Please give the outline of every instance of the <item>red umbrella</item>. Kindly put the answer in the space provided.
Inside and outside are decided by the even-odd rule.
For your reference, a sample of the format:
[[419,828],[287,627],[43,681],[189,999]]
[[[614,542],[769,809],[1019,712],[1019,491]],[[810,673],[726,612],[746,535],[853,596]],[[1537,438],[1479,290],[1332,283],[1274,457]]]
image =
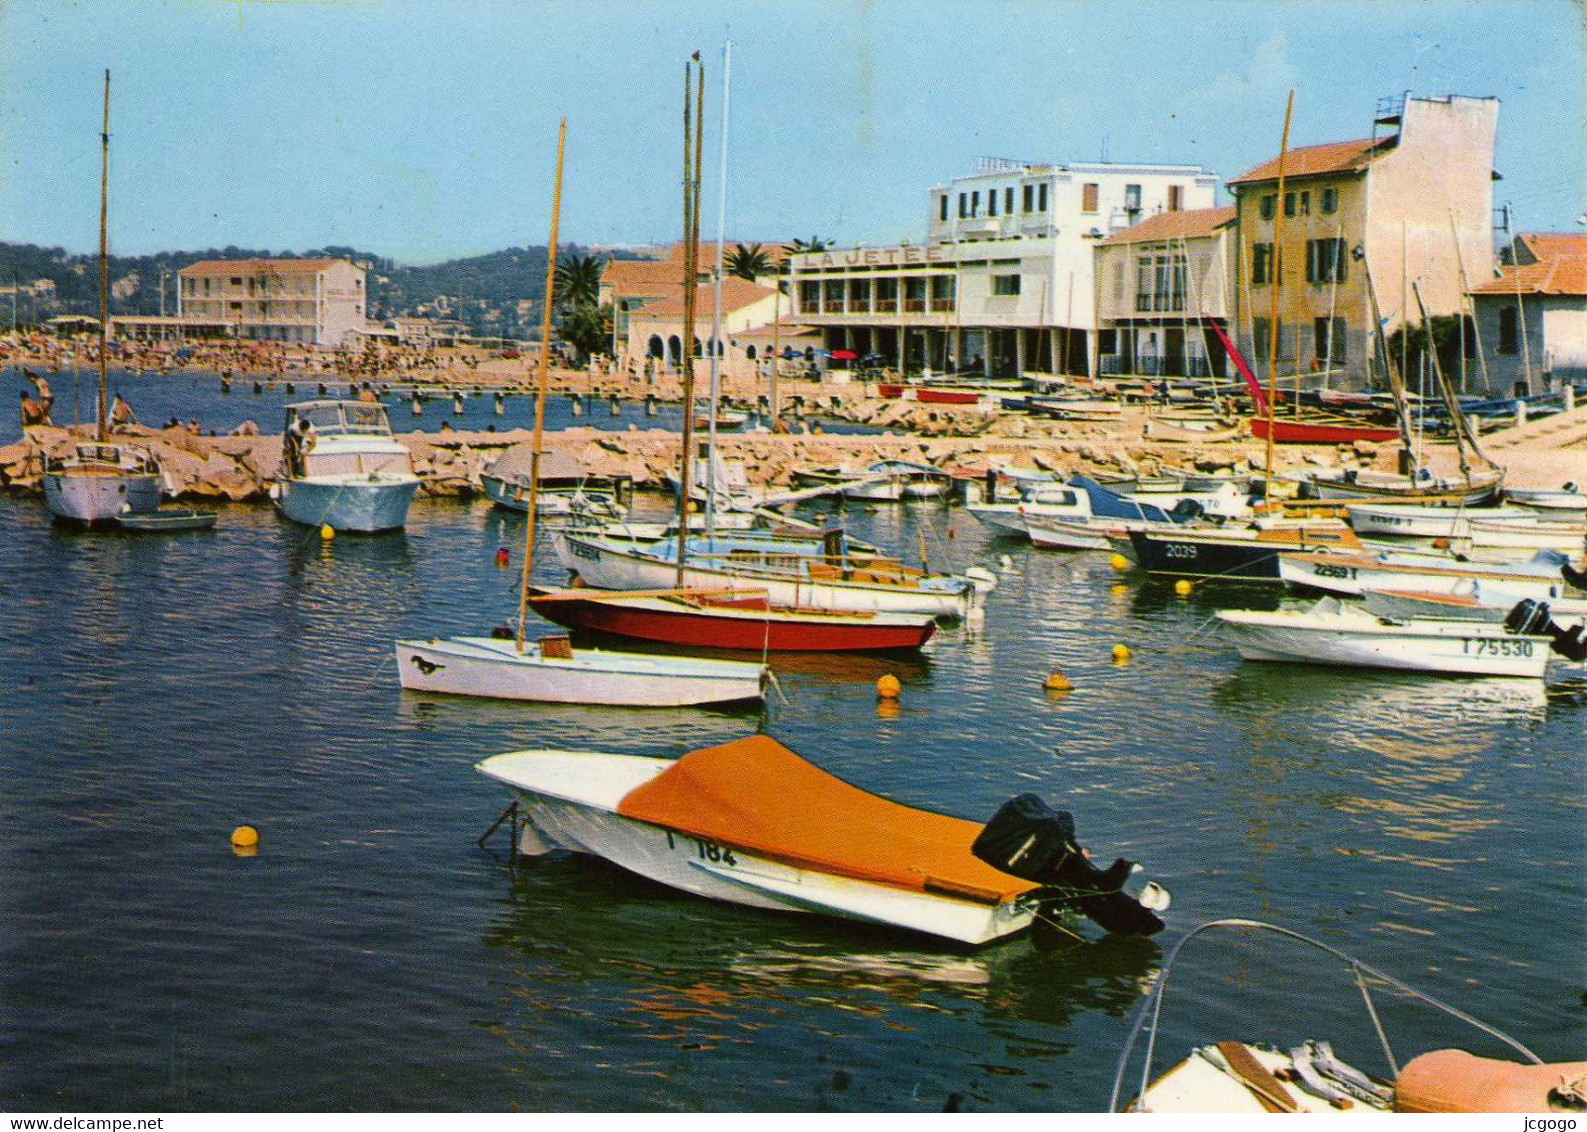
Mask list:
[[859,359],[857,353],[849,350],[837,350],[831,352],[830,357],[834,360],[850,361]]

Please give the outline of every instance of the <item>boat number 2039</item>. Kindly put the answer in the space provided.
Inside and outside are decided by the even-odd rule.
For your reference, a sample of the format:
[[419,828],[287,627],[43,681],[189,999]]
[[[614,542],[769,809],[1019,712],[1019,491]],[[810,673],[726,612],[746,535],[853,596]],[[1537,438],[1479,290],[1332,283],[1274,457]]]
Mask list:
[[1193,545],[1186,544],[1164,543],[1163,548],[1164,557],[1171,558],[1189,559],[1197,557],[1198,549]]
[[1462,639],[1462,655],[1506,657],[1531,657],[1533,653],[1533,642],[1524,640],[1496,640],[1495,639]]
[[699,859],[735,867],[738,862],[732,850],[716,843],[681,834],[675,835],[669,829],[666,833],[669,849],[677,849],[679,840],[692,845]]

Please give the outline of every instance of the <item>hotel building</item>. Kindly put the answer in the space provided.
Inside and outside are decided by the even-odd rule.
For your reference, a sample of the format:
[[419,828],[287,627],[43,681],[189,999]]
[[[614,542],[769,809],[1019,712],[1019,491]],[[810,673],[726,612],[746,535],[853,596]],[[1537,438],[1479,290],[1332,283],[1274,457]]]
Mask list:
[[224,328],[231,337],[246,340],[339,346],[348,334],[365,331],[366,272],[345,259],[314,259],[203,260],[179,271],[178,319],[186,323]]

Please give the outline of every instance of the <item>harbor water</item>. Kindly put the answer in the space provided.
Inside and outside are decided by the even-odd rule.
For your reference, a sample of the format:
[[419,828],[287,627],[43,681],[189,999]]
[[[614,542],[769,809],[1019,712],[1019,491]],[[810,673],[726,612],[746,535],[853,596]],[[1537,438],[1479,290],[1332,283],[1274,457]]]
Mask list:
[[[524,521],[478,501],[417,501],[405,533],[327,541],[261,507],[225,506],[215,532],[160,537],[76,532],[51,525],[38,497],[0,495],[0,682],[0,1108],[41,1110],[1102,1110],[1130,1019],[1177,936],[1210,918],[1248,916],[1315,936],[1502,1028],[1548,1059],[1580,1058],[1587,1047],[1583,779],[1587,699],[1523,681],[1452,680],[1243,663],[1210,623],[1217,607],[1277,603],[1266,589],[1199,587],[1189,596],[1111,567],[1106,554],[1059,555],[988,537],[973,517],[939,504],[801,510],[936,568],[990,565],[1000,576],[983,624],[947,627],[917,660],[817,657],[775,661],[781,692],[764,712],[629,711],[452,700],[400,692],[391,649],[396,638],[487,631],[512,614]],[[1174,893],[1167,931],[1152,939],[1017,939],[972,952],[861,925],[705,903],[570,854],[513,863],[504,836],[476,845],[509,798],[472,767],[486,755],[533,746],[670,755],[763,730],[840,777],[893,799],[983,820],[1006,798],[1029,790],[1068,810],[1098,859],[1131,856]],[[1305,953],[1229,944],[1201,977],[1176,965],[1158,1066],[1200,1041],[1327,1039],[1364,1069],[1384,1071],[1355,990]],[[228,836],[244,823],[261,831],[257,856],[234,855]],[[1429,1035],[1395,1014],[1389,1036],[1416,1053]],[[878,703],[875,680],[891,671],[904,685],[898,704]],[[1042,689],[1055,666],[1074,686],[1062,696]],[[564,580],[546,554],[536,575]]]

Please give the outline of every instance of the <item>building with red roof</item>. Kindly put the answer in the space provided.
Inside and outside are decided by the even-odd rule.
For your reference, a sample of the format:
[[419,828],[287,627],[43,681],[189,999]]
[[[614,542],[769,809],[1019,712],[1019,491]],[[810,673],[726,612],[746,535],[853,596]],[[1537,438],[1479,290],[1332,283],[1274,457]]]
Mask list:
[[179,271],[178,318],[184,321],[226,327],[230,337],[244,340],[339,346],[350,333],[363,333],[366,323],[366,271],[345,259],[330,258],[278,259],[202,260]]
[[1539,233],[1518,235],[1506,251],[1505,262],[1469,290],[1490,387],[1493,391],[1527,395],[1558,391],[1566,384],[1587,382],[1587,235]]

